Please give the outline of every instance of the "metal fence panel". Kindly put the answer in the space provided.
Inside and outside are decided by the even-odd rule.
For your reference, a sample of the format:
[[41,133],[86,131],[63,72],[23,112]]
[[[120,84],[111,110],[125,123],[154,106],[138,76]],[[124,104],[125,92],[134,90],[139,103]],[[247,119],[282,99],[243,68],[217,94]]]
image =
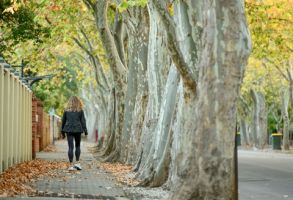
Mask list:
[[[57,116],[50,116],[43,111],[40,102],[40,107],[35,106],[34,126],[34,141],[36,144],[32,143],[33,136],[32,134],[33,130],[32,125],[33,125],[32,106],[33,95],[30,89],[21,81],[19,77],[14,74],[9,67],[5,68],[6,63],[3,63],[3,60],[0,56],[0,173],[2,172],[12,165],[32,159],[32,146],[38,147],[40,141],[43,149],[48,145],[53,142],[53,137],[57,140],[60,136],[60,118]],[[37,126],[41,127],[37,131]],[[36,124],[41,123],[40,126]],[[39,109],[40,113],[37,113]]]
[[0,173],[9,167],[15,164],[32,159],[32,93],[30,89],[20,81],[18,77],[9,70],[12,68],[5,68],[4,65],[8,66],[1,60],[0,67]]
[[4,108],[4,70],[1,66],[0,69],[0,171],[1,173],[4,169],[3,162],[4,162],[3,158],[4,154],[3,152],[4,148],[3,146],[4,142],[4,118],[3,114]]

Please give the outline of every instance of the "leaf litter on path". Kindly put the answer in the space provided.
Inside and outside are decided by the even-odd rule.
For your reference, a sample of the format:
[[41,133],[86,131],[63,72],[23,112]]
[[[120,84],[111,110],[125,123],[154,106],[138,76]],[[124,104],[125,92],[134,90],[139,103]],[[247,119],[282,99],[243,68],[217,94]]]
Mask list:
[[44,152],[56,152],[57,150],[56,146],[50,145],[46,147],[43,151]]
[[58,175],[55,169],[65,169],[69,166],[66,162],[50,161],[37,159],[35,160],[24,162],[11,167],[4,171],[0,176],[0,197],[12,196],[19,195],[32,195],[36,193],[36,192],[29,184],[39,178],[44,176],[55,177]]
[[119,163],[99,163],[97,167],[100,169],[104,170],[104,171],[112,173],[118,182],[123,183],[130,186],[138,185],[139,183],[140,182],[133,177],[135,176],[131,176],[132,170],[133,167],[131,165],[127,165]]

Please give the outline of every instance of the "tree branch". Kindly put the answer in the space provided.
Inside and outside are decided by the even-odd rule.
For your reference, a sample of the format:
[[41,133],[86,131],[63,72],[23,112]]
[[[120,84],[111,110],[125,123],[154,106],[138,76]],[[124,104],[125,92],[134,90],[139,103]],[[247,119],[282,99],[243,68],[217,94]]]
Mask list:
[[159,14],[161,18],[167,33],[168,45],[168,49],[170,53],[172,60],[176,66],[176,67],[180,74],[183,79],[184,84],[190,89],[194,91],[195,91],[196,87],[196,82],[195,78],[192,77],[192,74],[187,63],[185,62],[183,54],[181,50],[180,51],[180,47],[176,34],[175,22],[174,21],[168,12],[166,5],[164,5],[163,1],[153,0],[151,0],[151,1],[155,7]]
[[90,1],[92,0],[83,0],[84,3],[90,11],[92,8],[94,11],[95,7],[94,4]]
[[251,110],[246,100],[241,96],[239,98],[241,103],[243,106],[245,114],[248,115]]
[[269,20],[281,21],[285,23],[289,23],[293,24],[293,21],[289,20],[290,19],[277,18],[273,17],[269,17]]
[[[274,63],[270,60],[266,58],[265,60],[273,65],[285,79],[289,82],[290,82],[288,77],[286,75],[280,68],[279,66]],[[266,65],[266,63],[263,64]]]
[[[112,88],[110,86],[109,79],[106,77],[103,67],[98,68],[100,69],[100,73],[108,89]],[[95,57],[97,58],[95,59],[99,61],[99,59],[97,55]],[[111,70],[110,73],[112,73]]]
[[109,4],[109,1],[105,0],[97,0],[96,3],[96,8],[94,14],[95,14],[96,22],[99,31],[108,59],[109,63],[113,69],[115,83],[116,83],[120,82],[123,86],[126,80],[126,69],[121,60],[118,52],[116,47],[114,38],[110,31],[109,27],[107,23],[107,12]]
[[80,40],[74,37],[72,37],[72,38],[76,44],[90,56],[92,56],[91,52],[79,41]]
[[[101,67],[102,65],[98,56],[99,55],[95,55],[95,56],[91,53],[90,54],[90,55],[94,63],[95,67],[99,69],[100,73],[97,74],[100,74],[102,76],[102,80],[103,79],[106,86],[105,87],[109,89],[110,88],[108,79],[106,78],[103,68]],[[93,52],[93,46],[90,41],[89,38],[83,29],[80,29],[80,30],[82,34],[86,40],[91,52]]]
[[83,29],[81,28],[80,27],[80,31],[85,39],[86,39],[88,46],[91,52],[93,51],[93,48],[91,43],[87,35]]
[[118,11],[116,11],[115,22],[114,21],[113,33],[115,41],[115,43],[118,53],[123,64],[126,68],[126,63],[124,47],[122,39],[123,27],[123,22],[120,18],[119,20],[119,16],[121,16]]
[[[96,59],[90,51],[82,44],[81,43],[77,38],[73,37],[73,39],[78,46],[87,53],[91,60],[92,60],[92,64],[94,65],[96,81],[98,85],[103,91],[107,91],[106,87],[99,81],[98,72],[99,67],[101,67],[99,60],[96,60]],[[108,83],[106,82],[108,89]]]

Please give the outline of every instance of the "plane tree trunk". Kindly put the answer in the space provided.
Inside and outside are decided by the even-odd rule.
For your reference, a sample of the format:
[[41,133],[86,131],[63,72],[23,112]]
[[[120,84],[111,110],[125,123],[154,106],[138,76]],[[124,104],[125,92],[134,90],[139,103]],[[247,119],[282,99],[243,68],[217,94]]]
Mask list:
[[[233,174],[229,172],[234,170],[233,160],[234,140],[234,134],[236,122],[236,105],[247,59],[250,52],[250,40],[244,14],[244,6],[242,1],[196,1],[186,1],[178,3],[186,3],[188,14],[188,20],[192,30],[190,35],[197,47],[195,54],[188,54],[191,56],[198,56],[195,63],[191,65],[186,59],[180,47],[174,19],[167,11],[166,1],[152,1],[159,13],[167,33],[169,53],[183,81],[183,92],[182,111],[184,114],[181,118],[181,133],[186,141],[179,152],[185,152],[181,159],[177,159],[178,173],[178,178],[173,189],[173,193],[169,199],[233,199],[234,189]],[[200,38],[199,42],[193,39]],[[198,71],[198,76],[197,78],[195,72]]]
[[268,138],[267,129],[267,116],[265,103],[265,99],[262,93],[252,90],[251,93],[253,100],[254,105],[253,118],[253,125],[252,132],[254,144],[255,147],[262,149],[267,145],[267,136]]

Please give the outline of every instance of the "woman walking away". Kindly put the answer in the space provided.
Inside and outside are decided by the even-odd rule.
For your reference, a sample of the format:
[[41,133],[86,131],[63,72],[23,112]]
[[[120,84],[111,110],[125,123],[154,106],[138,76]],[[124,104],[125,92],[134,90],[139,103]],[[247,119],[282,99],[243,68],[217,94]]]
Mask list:
[[[87,135],[86,121],[85,118],[84,113],[82,109],[82,104],[78,97],[76,96],[72,96],[68,101],[67,106],[65,109],[62,119],[62,137],[65,138],[65,132],[67,136],[68,146],[68,155],[69,161],[71,166],[70,166],[69,170],[76,170],[74,169],[80,170],[82,169],[80,164],[79,161],[81,151],[80,149],[81,135],[84,131],[85,135]],[[73,166],[73,156],[74,144],[73,139],[75,142],[75,152],[76,162]]]

